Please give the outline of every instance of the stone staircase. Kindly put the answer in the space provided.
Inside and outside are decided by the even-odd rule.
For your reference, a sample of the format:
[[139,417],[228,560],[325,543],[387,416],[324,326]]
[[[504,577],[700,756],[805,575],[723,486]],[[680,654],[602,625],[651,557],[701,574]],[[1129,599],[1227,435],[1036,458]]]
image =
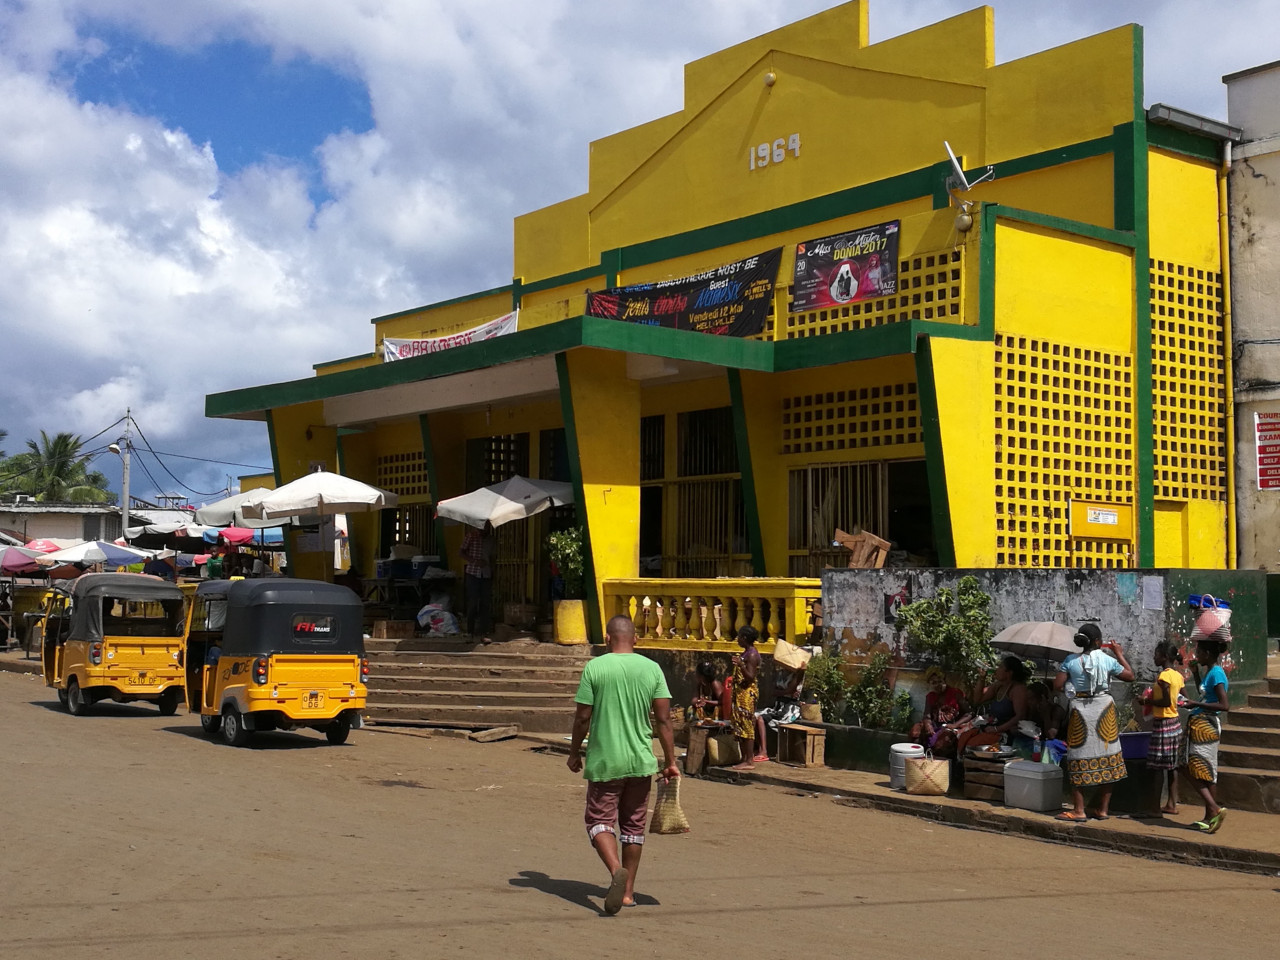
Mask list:
[[585,646],[563,646],[526,640],[481,645],[466,638],[455,640],[426,639],[366,640],[370,671],[367,718],[376,723],[397,723],[478,730],[517,723],[525,733],[570,733],[574,708],[573,698],[583,666],[593,653]]
[[[1219,754],[1218,801],[1229,808],[1280,814],[1280,679],[1273,668],[1266,682],[1266,692],[1249,694],[1246,707],[1231,709],[1224,724]],[[1187,803],[1197,802],[1198,796],[1187,791],[1184,777],[1182,796]]]

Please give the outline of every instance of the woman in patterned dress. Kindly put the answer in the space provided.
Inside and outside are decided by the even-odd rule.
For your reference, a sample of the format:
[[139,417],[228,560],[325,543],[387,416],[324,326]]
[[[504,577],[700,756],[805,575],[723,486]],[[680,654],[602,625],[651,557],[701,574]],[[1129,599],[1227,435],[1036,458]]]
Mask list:
[[745,625],[738,631],[737,642],[743,649],[742,653],[734,656],[731,682],[732,692],[732,706],[731,725],[741,753],[741,760],[735,769],[752,769],[754,765],[756,726],[755,713],[758,696],[758,676],[762,658],[755,646],[759,636],[758,631],[750,625]]
[[[1199,690],[1199,700],[1187,700],[1185,705],[1191,709],[1185,734],[1186,772],[1204,801],[1205,818],[1194,825],[1203,832],[1216,833],[1228,812],[1216,802],[1216,785],[1218,769],[1218,748],[1221,735],[1221,713],[1229,712],[1227,675],[1218,661],[1227,647],[1220,640],[1202,640],[1197,643],[1196,658],[1192,665],[1193,678]],[[1201,667],[1207,670],[1202,681]]]
[[[1073,809],[1060,814],[1057,819],[1069,822],[1084,822],[1091,816],[1101,820],[1107,819],[1113,785],[1127,775],[1120,744],[1118,716],[1114,700],[1109,693],[1110,680],[1132,681],[1134,674],[1119,644],[1111,643],[1115,658],[1101,651],[1102,639],[1100,628],[1095,623],[1084,623],[1075,635],[1074,642],[1083,652],[1067,657],[1055,679],[1055,689],[1061,690],[1070,682],[1075,690],[1068,712],[1066,739],[1067,747],[1067,771],[1073,793]],[[1099,786],[1097,805],[1086,814],[1083,790],[1088,786]]]

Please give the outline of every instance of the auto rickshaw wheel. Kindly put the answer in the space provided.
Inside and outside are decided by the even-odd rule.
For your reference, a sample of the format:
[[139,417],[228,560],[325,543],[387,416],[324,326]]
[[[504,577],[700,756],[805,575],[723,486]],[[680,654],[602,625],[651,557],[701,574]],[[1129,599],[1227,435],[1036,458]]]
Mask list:
[[66,689],[66,705],[69,713],[75,717],[83,716],[87,711],[89,704],[75,676],[68,679]]
[[343,718],[335,719],[335,720],[325,728],[325,734],[329,744],[338,745],[345,743],[347,739],[351,728],[350,721]]
[[222,719],[220,715],[201,714],[200,720],[203,732],[207,735],[212,737],[218,733],[221,728],[222,723]]
[[172,687],[162,692],[158,702],[159,713],[163,716],[171,716],[176,713],[181,694],[180,688]]
[[251,732],[245,729],[241,712],[234,706],[230,704],[224,707],[222,718],[222,732],[224,741],[229,745],[239,747],[247,745],[250,739]]
[[57,693],[59,701],[64,707],[67,706],[68,700],[68,696],[66,690],[62,688],[58,688]]

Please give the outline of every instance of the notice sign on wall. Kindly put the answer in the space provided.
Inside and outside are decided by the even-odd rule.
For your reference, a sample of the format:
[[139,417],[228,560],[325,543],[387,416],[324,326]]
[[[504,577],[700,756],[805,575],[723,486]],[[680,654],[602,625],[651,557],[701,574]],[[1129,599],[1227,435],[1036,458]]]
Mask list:
[[1280,489],[1280,412],[1257,412],[1255,416],[1255,429],[1257,472],[1257,485],[1260,490]]
[[613,288],[588,294],[586,314],[590,316],[726,336],[747,337],[762,333],[771,304],[781,255],[781,247],[765,253],[721,266],[693,276],[652,283]]
[[804,312],[897,293],[899,221],[892,221],[851,232],[798,244],[796,249],[791,312]]

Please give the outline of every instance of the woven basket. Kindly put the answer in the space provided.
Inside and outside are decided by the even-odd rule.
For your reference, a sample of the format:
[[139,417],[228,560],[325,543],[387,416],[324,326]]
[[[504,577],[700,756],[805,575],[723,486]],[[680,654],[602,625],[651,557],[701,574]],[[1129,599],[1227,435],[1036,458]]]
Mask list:
[[681,807],[679,798],[680,786],[680,778],[676,777],[669,780],[659,779],[657,783],[657,796],[650,825],[650,832],[657,834],[676,834],[685,833],[690,830],[689,823]]
[[949,792],[950,778],[950,765],[947,760],[935,759],[929,754],[924,757],[910,758],[905,759],[905,770],[904,785],[906,794],[929,796],[944,796]]

